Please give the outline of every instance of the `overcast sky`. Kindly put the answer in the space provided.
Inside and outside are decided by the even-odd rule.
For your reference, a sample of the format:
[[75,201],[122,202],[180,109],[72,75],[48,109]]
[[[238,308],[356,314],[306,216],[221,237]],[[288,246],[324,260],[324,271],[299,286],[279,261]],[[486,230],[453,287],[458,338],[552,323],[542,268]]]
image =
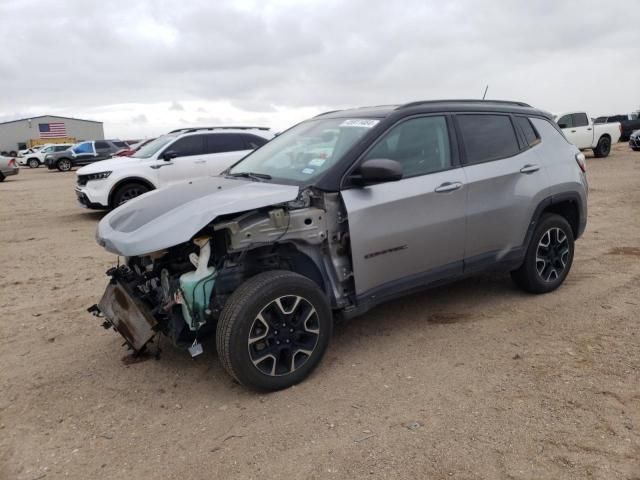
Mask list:
[[479,98],[489,83],[488,98],[521,100],[550,111],[581,109],[595,115],[625,113],[640,108],[640,4],[629,1],[573,1],[551,0],[523,1],[495,1],[254,0],[108,0],[0,0],[0,121],[49,113],[104,121],[107,136],[125,138],[151,136],[182,126],[249,123],[282,129],[319,112],[343,107],[408,102],[419,99]]

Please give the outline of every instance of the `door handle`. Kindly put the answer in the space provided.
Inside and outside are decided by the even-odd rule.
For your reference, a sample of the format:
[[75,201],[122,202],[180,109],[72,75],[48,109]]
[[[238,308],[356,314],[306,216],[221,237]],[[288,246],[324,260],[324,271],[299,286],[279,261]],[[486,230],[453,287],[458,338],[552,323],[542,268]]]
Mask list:
[[150,166],[151,169],[159,169],[165,166],[169,166],[174,164],[170,162],[166,162],[168,163],[165,163],[153,165]]
[[196,164],[202,164],[206,163],[206,160],[197,160],[193,162]]
[[577,131],[575,130],[571,130],[571,133],[575,133]]
[[530,174],[528,173],[533,173],[539,170],[541,168],[537,165],[533,164],[528,164],[523,167],[520,170],[521,173]]
[[587,130],[590,131],[593,129],[590,127],[588,127]]
[[433,190],[437,193],[441,193],[450,192],[457,190],[462,187],[463,184],[460,182],[445,182]]

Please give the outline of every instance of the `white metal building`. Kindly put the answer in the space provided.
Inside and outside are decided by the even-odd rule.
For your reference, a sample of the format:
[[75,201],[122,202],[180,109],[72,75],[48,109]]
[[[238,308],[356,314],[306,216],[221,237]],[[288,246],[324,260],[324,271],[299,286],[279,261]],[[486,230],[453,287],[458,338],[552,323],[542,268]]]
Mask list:
[[84,140],[104,139],[104,131],[102,122],[49,115],[38,116],[0,123],[0,152],[13,152],[36,145],[47,143],[73,143]]

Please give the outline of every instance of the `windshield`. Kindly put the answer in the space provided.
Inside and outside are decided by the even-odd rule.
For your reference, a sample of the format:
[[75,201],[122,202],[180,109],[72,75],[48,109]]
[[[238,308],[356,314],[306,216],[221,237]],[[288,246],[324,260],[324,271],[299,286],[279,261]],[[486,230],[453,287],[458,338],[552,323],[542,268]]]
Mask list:
[[175,140],[176,136],[174,135],[163,135],[148,143],[135,152],[131,157],[136,158],[150,158],[169,143],[174,140]]
[[249,173],[296,182],[305,183],[319,176],[336,164],[349,149],[380,121],[376,119],[356,119],[335,118],[331,119],[316,119],[303,122],[271,140],[230,169],[229,174],[238,175]]

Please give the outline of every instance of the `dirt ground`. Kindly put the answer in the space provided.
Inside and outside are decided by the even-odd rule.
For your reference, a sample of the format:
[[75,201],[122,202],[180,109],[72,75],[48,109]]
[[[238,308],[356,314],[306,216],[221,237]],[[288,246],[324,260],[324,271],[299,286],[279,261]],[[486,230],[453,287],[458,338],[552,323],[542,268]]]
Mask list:
[[353,321],[338,326],[324,362],[306,382],[285,391],[265,395],[249,391],[231,381],[218,362],[213,342],[205,345],[205,354],[195,360],[164,343],[160,358],[126,365],[121,338],[85,311],[100,298],[106,281],[104,272],[117,260],[94,243],[94,230],[102,214],[78,208],[73,195],[74,174],[25,169],[0,185],[0,476],[1,480],[156,478],[171,479],[372,478],[409,479],[640,479],[640,154],[619,143],[608,159],[587,159],[591,188],[588,232],[578,242],[573,268],[565,285],[551,295],[531,296],[516,290],[505,274],[479,277],[386,304]]

